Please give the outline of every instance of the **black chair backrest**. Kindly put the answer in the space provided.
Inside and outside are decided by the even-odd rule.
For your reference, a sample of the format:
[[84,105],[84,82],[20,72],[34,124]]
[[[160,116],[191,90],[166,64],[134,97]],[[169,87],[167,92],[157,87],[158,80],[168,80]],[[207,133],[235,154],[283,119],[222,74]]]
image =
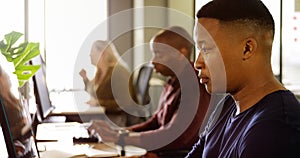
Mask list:
[[143,105],[145,105],[149,103],[150,102],[149,89],[149,82],[152,75],[153,69],[153,65],[149,64],[145,64],[147,65],[142,65],[138,72],[137,78],[136,79],[134,83],[134,87],[136,95],[136,97],[138,104]]

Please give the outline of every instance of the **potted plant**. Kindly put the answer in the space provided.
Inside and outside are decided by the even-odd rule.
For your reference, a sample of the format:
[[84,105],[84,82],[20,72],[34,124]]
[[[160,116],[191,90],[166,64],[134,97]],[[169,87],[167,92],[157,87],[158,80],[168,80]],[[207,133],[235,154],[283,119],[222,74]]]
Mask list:
[[[7,121],[8,121],[13,138],[15,147],[18,147],[16,153],[18,153],[18,157],[23,157],[27,152],[25,151],[31,151],[34,149],[30,149],[28,145],[32,143],[31,136],[27,134],[31,132],[30,115],[28,109],[28,103],[26,95],[22,94],[22,89],[26,88],[29,84],[25,84],[38,70],[40,67],[40,65],[32,65],[28,63],[30,60],[40,54],[39,43],[26,42],[26,41],[19,44],[17,42],[23,34],[18,32],[13,31],[10,33],[5,35],[4,39],[0,43],[0,49],[1,53],[0,55],[1,61],[0,65],[2,69],[0,75],[0,96],[3,101],[4,109],[1,108],[7,116]],[[15,88],[20,95],[12,94],[13,88]],[[11,85],[18,85],[19,88],[15,87],[11,87]],[[16,82],[11,84],[10,81],[14,81]],[[26,146],[26,150],[22,148]],[[4,63],[6,58],[7,63]]]
[[12,31],[11,33],[5,35],[5,38],[1,41],[0,42],[0,50],[1,52],[5,57],[8,62],[12,62],[16,71],[12,72],[16,75],[19,83],[19,87],[23,87],[23,86],[36,72],[40,67],[40,65],[29,65],[28,62],[33,58],[40,54],[39,45],[39,43],[27,42],[28,41],[23,42],[18,45],[16,45],[16,43],[23,34],[19,32]]

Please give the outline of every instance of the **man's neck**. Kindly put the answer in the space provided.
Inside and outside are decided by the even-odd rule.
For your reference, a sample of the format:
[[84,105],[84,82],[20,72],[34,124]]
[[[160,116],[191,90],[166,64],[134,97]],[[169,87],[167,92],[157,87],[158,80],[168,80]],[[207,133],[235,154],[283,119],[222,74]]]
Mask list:
[[232,94],[236,102],[237,108],[237,110],[236,115],[250,108],[260,101],[263,98],[267,95],[273,92],[280,90],[287,90],[274,78],[270,78],[270,79],[262,81],[263,82],[257,83],[249,84],[241,89],[241,90],[234,94]]

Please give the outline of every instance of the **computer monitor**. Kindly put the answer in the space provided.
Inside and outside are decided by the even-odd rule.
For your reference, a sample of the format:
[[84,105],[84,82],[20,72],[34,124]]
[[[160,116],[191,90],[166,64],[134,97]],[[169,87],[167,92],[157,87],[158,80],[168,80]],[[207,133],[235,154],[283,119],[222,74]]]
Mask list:
[[[0,154],[8,155],[9,158],[16,158],[18,157],[16,151],[13,140],[13,137],[10,128],[7,116],[5,110],[4,104],[3,104],[1,96],[0,97],[0,113],[1,131],[4,138],[4,141],[6,149],[5,153],[2,153]],[[3,145],[1,140],[1,146]],[[2,152],[2,148],[1,151]]]
[[39,55],[31,60],[31,64],[34,65],[41,65],[41,67],[36,73],[33,77],[34,89],[34,93],[36,101],[37,107],[37,112],[41,120],[39,121],[41,121],[45,120],[54,109],[54,107],[51,103],[49,96],[49,93],[48,88],[46,82],[46,70],[45,63],[41,56]]

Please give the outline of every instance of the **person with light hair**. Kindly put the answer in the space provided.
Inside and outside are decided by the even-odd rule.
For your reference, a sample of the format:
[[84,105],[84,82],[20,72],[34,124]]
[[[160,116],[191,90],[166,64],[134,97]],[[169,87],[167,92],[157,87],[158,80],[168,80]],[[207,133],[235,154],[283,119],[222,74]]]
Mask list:
[[96,67],[96,72],[94,78],[91,80],[87,77],[85,69],[82,69],[79,74],[82,78],[85,85],[85,90],[91,95],[91,99],[88,103],[95,106],[99,105],[104,107],[107,116],[115,125],[123,127],[137,123],[139,119],[133,116],[124,110],[124,108],[129,107],[133,105],[134,96],[134,91],[133,86],[131,82],[131,74],[128,66],[125,62],[120,56],[117,50],[112,42],[100,40],[97,40],[93,43],[90,54],[91,64]]

